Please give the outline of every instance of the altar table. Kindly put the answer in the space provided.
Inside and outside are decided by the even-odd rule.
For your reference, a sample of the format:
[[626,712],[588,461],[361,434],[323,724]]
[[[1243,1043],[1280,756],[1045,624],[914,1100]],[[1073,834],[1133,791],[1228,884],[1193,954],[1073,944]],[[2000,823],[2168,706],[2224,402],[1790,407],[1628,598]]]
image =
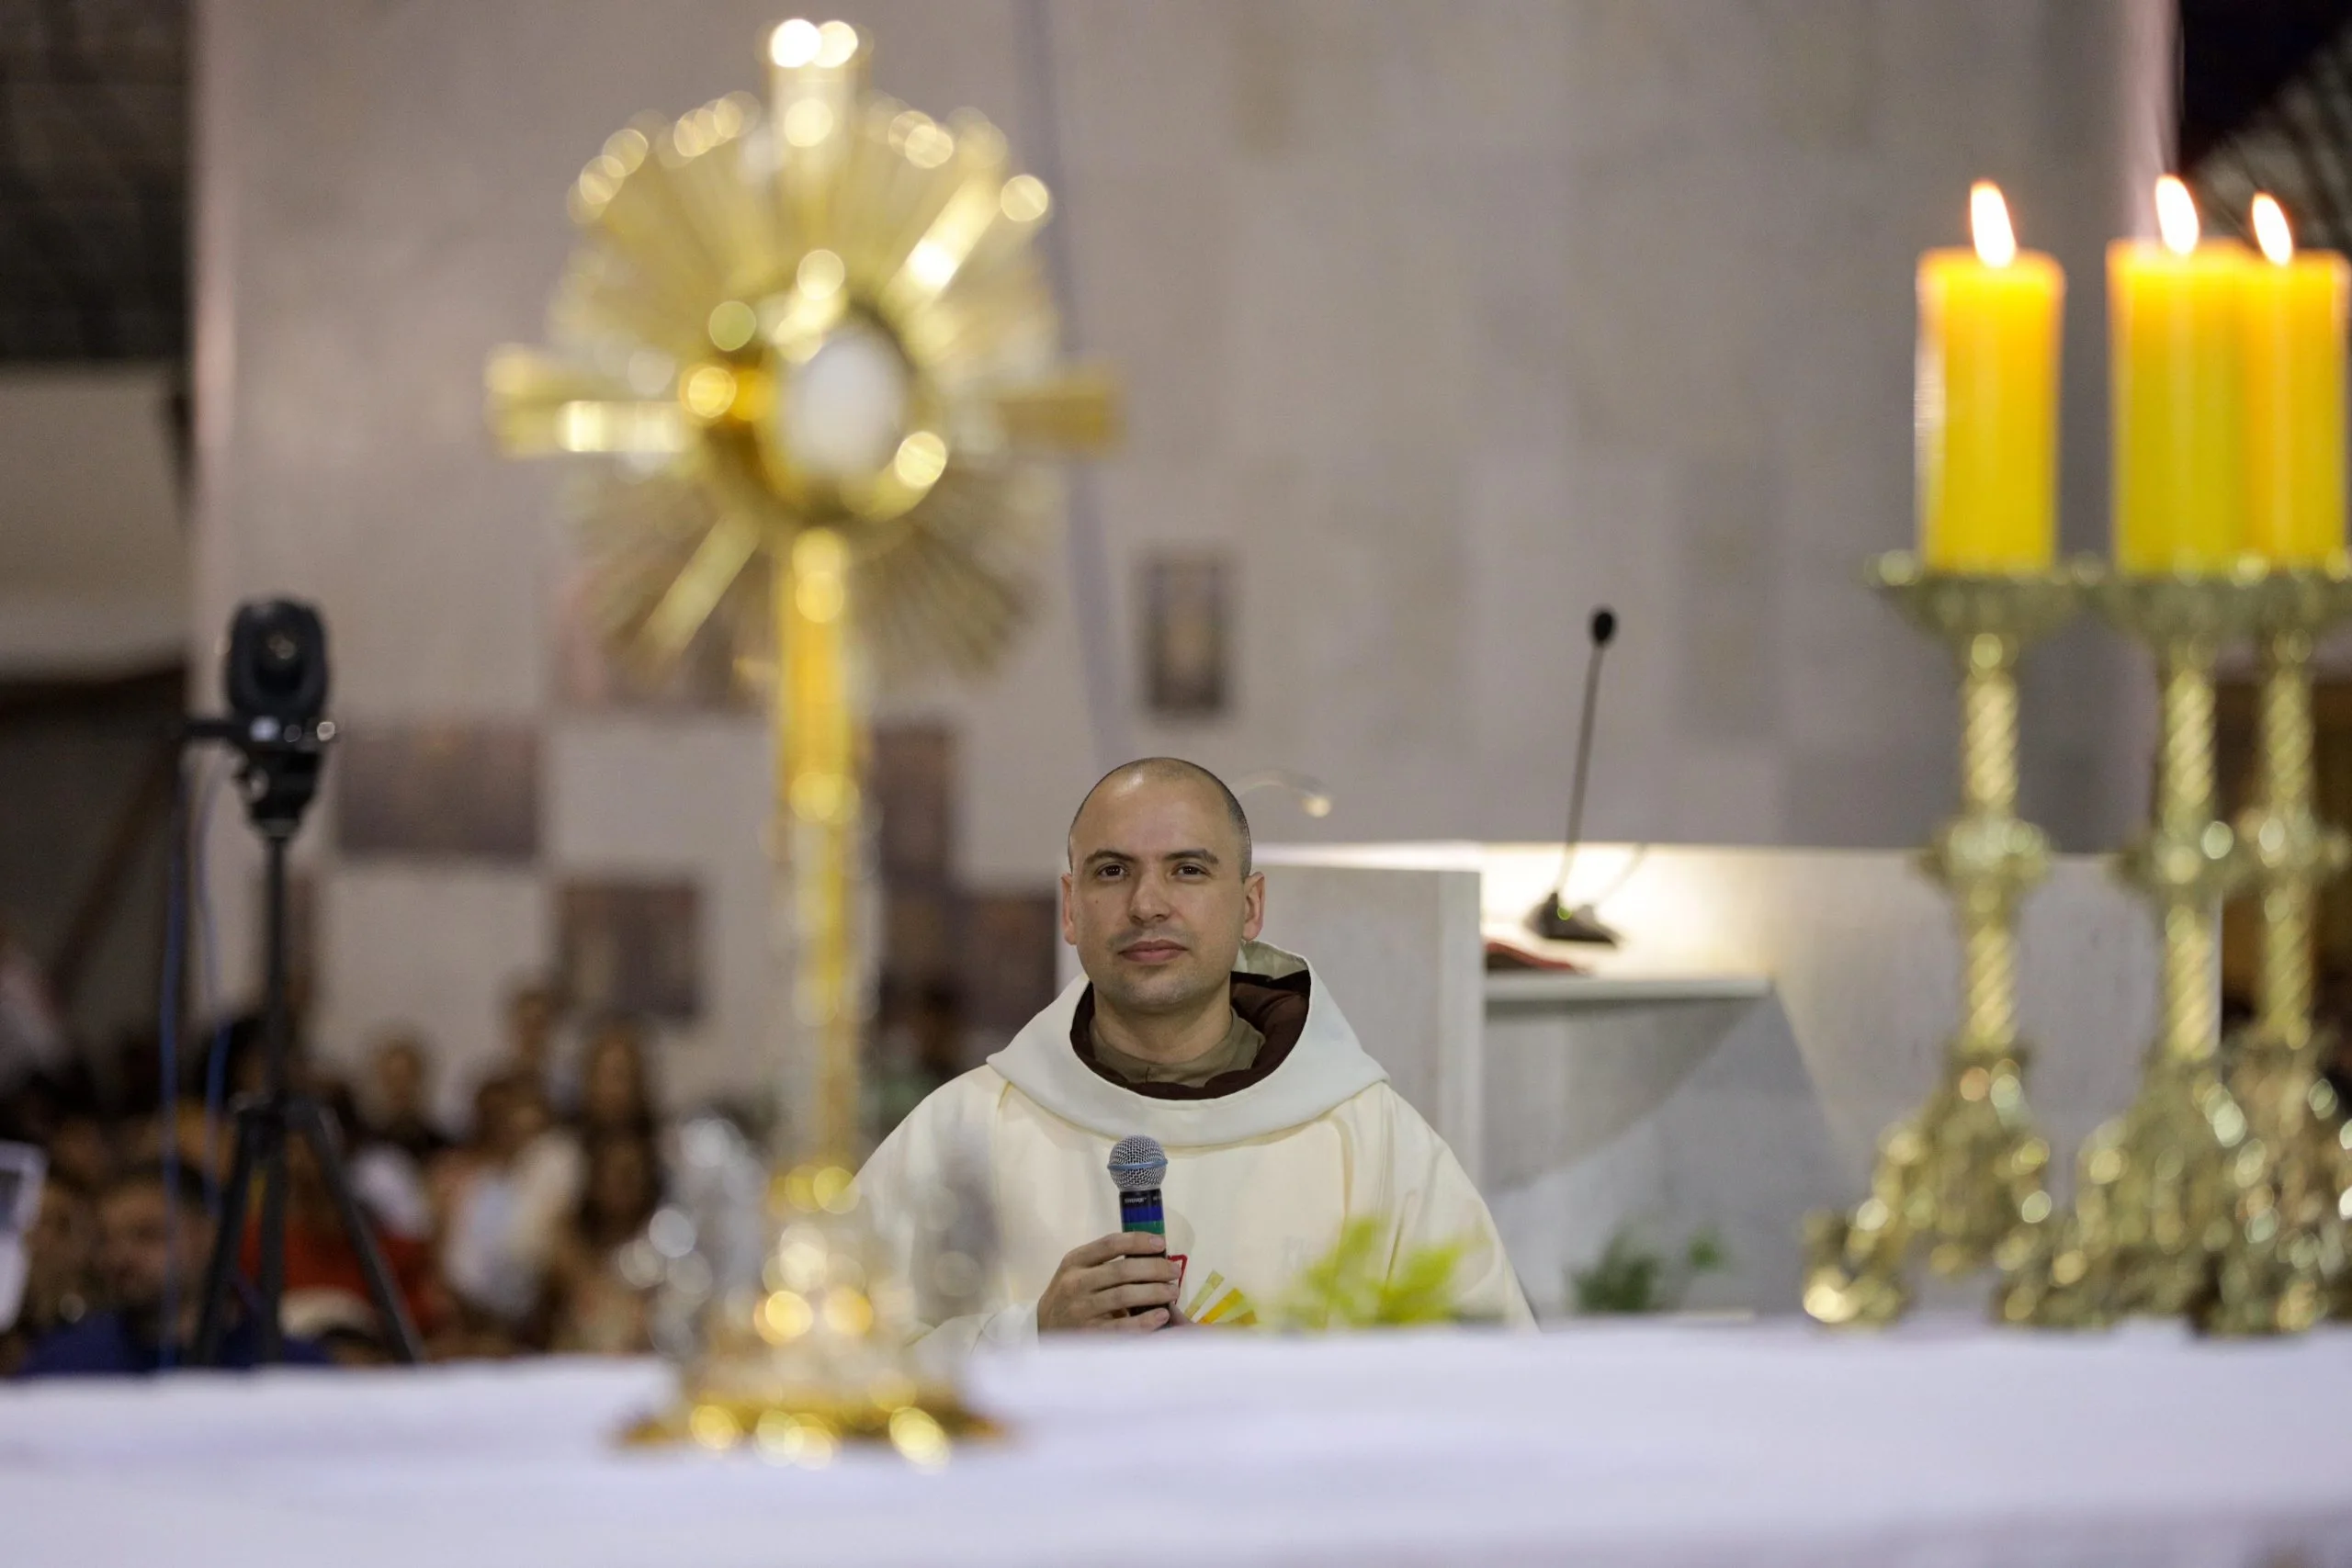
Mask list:
[[1795,1322],[1723,1325],[1633,1322],[1522,1337],[1462,1332],[1302,1339],[1204,1334],[1052,1347],[976,1365],[972,1393],[1007,1428],[926,1474],[887,1452],[853,1451],[821,1471],[784,1468],[752,1455],[622,1450],[612,1435],[666,1398],[667,1372],[653,1363],[568,1359],[373,1372],[319,1371],[0,1386],[0,1561],[12,1568],[768,1568],[794,1564],[2352,1564],[2352,1332],[2274,1343],[2204,1343],[2164,1325],[2082,1337],[2004,1335],[1970,1324],[1919,1323],[1883,1337],[1835,1337]]

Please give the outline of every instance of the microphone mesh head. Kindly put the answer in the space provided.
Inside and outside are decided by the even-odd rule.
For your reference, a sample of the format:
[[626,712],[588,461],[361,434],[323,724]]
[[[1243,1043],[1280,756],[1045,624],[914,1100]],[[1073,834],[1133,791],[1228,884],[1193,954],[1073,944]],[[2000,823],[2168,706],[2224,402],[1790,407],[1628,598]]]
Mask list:
[[1123,1191],[1144,1191],[1160,1187],[1167,1166],[1167,1156],[1159,1140],[1144,1135],[1132,1135],[1122,1139],[1114,1145],[1109,1156],[1108,1168],[1115,1185]]

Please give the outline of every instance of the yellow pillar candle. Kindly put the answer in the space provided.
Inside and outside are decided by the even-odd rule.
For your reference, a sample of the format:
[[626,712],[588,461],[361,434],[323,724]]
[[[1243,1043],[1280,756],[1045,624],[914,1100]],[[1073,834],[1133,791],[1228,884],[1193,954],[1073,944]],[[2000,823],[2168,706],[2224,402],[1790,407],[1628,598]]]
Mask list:
[[1922,255],[1917,276],[1919,320],[1916,416],[1920,555],[1930,570],[1992,575],[2049,569],[2055,548],[2056,416],[2063,271],[2046,254],[2018,253],[1998,189],[1981,182],[1971,192],[1975,250],[1939,249]]
[[2347,293],[2352,293],[2352,269],[2339,254],[2296,254],[2284,213],[2273,198],[2262,194],[2253,203],[2253,226],[2266,259],[2249,267],[2244,292],[2248,549],[2274,565],[2308,568],[2335,565],[2346,553],[2346,338]]
[[2157,186],[2160,244],[2120,241],[2109,248],[2110,361],[2113,434],[2113,552],[2119,569],[2127,575],[2217,575],[2230,570],[2245,547],[2245,471],[2244,460],[2243,302],[2249,260],[2242,246],[2199,243],[2194,201],[2179,180],[2166,175]]

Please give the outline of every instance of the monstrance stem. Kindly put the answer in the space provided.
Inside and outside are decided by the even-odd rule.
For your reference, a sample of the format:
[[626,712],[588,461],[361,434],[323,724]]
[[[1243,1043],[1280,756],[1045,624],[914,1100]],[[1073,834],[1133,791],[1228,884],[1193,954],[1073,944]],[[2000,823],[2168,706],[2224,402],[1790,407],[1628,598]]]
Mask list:
[[862,817],[858,702],[850,650],[847,552],[839,532],[820,527],[802,531],[775,577],[775,604],[779,666],[773,718],[777,768],[775,815],[781,949],[788,954],[789,1004],[782,1031],[788,1055],[778,1077],[794,1091],[814,1090],[813,1114],[796,1119],[796,1157],[854,1169],[860,1151],[858,966],[854,899]]

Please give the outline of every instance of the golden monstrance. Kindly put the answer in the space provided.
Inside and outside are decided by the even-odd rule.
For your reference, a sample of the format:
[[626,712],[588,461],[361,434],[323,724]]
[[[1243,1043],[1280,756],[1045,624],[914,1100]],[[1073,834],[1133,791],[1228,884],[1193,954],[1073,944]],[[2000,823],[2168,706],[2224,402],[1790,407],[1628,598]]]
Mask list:
[[[865,719],[872,683],[925,667],[981,668],[1007,645],[1023,617],[1053,497],[1043,455],[1104,445],[1115,418],[1109,382],[1060,363],[1057,315],[1032,241],[1052,205],[1043,182],[1011,168],[1004,136],[968,110],[942,122],[869,90],[870,41],[848,22],[793,19],[768,34],[769,100],[735,93],[670,121],[644,117],[611,137],[571,187],[569,209],[582,235],[549,309],[550,350],[503,347],[487,367],[490,420],[503,450],[517,456],[582,454],[605,460],[584,521],[592,615],[607,644],[641,669],[662,670],[702,638],[727,638],[738,671],[765,677],[775,749],[772,931],[776,975],[771,1066],[799,1167],[777,1187],[786,1231],[842,1210],[860,1143],[859,1046],[865,1011],[856,901],[863,863]],[[828,1272],[825,1248],[783,1245],[746,1319],[770,1347],[805,1361],[820,1338],[839,1341],[807,1397],[761,1394],[749,1385],[694,1397],[697,1437],[747,1436],[759,1410],[829,1408],[861,1376],[897,1377],[874,1358],[872,1291]]]

